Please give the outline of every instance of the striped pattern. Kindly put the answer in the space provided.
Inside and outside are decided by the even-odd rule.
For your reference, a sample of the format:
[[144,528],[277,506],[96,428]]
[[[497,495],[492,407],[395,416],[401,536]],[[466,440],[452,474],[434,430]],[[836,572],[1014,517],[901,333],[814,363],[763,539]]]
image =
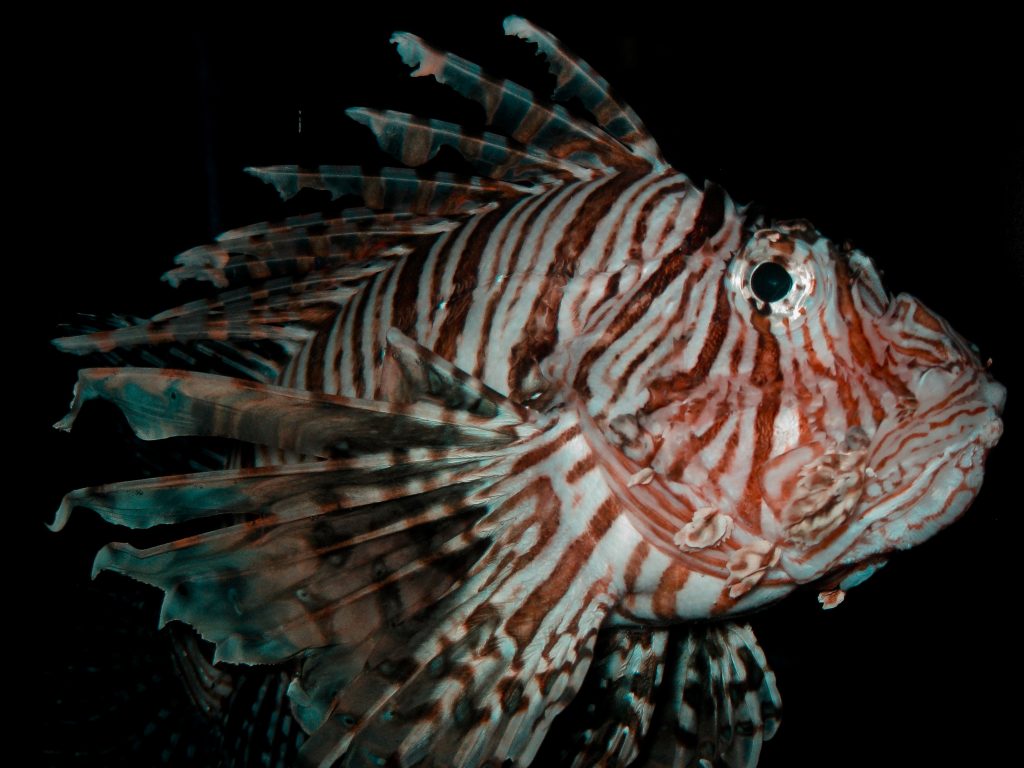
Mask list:
[[[387,152],[410,166],[422,165],[445,146],[460,152],[480,178],[339,166],[252,169],[287,198],[303,187],[363,198],[366,209],[252,225],[182,254],[168,280],[208,280],[226,292],[135,323],[56,342],[77,354],[221,343],[245,359],[247,379],[164,368],[83,370],[68,427],[83,401],[113,401],[146,440],[185,435],[228,437],[259,446],[258,465],[86,489],[68,494],[53,527],[60,528],[76,505],[135,528],[220,518],[226,526],[145,550],[114,543],[99,553],[95,568],[116,570],[165,590],[163,620],[185,620],[217,645],[218,659],[258,664],[301,658],[289,694],[296,718],[310,736],[301,753],[310,765],[529,765],[553,721],[584,686],[599,685],[612,695],[600,723],[561,742],[577,765],[626,765],[651,731],[659,765],[690,765],[696,756],[734,766],[753,765],[777,721],[778,691],[749,630],[729,624],[688,634],[663,628],[681,621],[725,616],[762,606],[807,583],[918,542],[959,516],[978,490],[985,453],[998,439],[1003,394],[961,337],[912,298],[887,296],[869,258],[832,245],[805,222],[749,221],[717,185],[698,186],[668,166],[635,112],[611,94],[604,80],[548,34],[513,16],[505,30],[537,45],[558,81],[554,100],[580,99],[592,122],[405,32],[391,38],[405,63],[482,105],[492,133],[390,111],[350,109]],[[750,277],[764,261],[779,264],[793,281],[784,298],[765,302]],[[836,605],[847,578],[824,601]],[[655,712],[658,694],[671,714]]]

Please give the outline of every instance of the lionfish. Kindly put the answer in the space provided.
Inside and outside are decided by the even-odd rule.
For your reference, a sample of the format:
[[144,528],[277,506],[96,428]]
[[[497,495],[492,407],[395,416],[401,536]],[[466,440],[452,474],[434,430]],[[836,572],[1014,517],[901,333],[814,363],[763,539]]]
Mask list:
[[[1000,438],[1004,388],[989,375],[971,345],[913,297],[886,293],[873,262],[858,250],[830,242],[805,221],[766,222],[710,182],[700,187],[670,166],[638,117],[591,67],[527,20],[509,16],[504,31],[536,45],[558,82],[550,101],[404,32],[391,37],[404,63],[483,106],[491,133],[393,111],[348,109],[404,166],[422,166],[445,147],[460,154],[479,176],[389,168],[275,166],[249,169],[288,199],[304,188],[363,198],[364,207],[243,227],[179,255],[168,281],[208,281],[219,292],[140,321],[56,340],[58,348],[79,355],[138,349],[159,366],[199,360],[190,371],[157,366],[82,369],[65,430],[87,400],[114,403],[143,441],[183,436],[228,438],[250,446],[219,468],[80,489],[66,495],[52,528],[62,529],[74,507],[89,507],[107,522],[139,529],[171,525],[157,546],[106,545],[94,565],[163,589],[162,621],[188,624],[216,648],[212,662],[190,644],[182,653],[192,694],[213,708],[239,665],[273,665],[288,683],[289,715],[307,735],[298,758],[307,765],[564,765],[753,766],[778,725],[781,705],[775,679],[750,628],[738,618],[811,583],[829,608],[882,565],[890,553],[920,543],[961,516],[979,490],[986,453]],[[559,104],[575,99],[591,115],[588,120]],[[216,357],[219,373],[199,369]]]

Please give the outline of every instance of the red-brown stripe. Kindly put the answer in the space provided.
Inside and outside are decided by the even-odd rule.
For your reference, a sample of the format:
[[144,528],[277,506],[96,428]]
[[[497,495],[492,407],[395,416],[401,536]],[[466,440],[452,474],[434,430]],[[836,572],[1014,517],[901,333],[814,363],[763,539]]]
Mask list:
[[624,578],[625,591],[629,594],[633,592],[644,563],[650,552],[650,545],[645,541],[640,541],[635,547],[627,562]]
[[652,609],[655,615],[662,619],[668,620],[676,617],[676,598],[678,593],[684,586],[689,576],[690,570],[678,563],[672,563],[663,573],[658,585],[652,597]]
[[[579,205],[570,223],[565,228],[555,247],[555,254],[528,315],[528,325],[511,352],[508,384],[510,392],[519,393],[533,366],[552,352],[558,340],[558,312],[566,280],[574,274],[579,257],[589,243],[597,226],[603,219],[614,202],[635,182],[637,177],[631,174],[619,174],[592,190]],[[543,235],[536,242],[543,243],[546,235],[572,198],[566,195],[546,221]]]
[[514,476],[534,467],[548,458],[581,433],[581,427],[577,424],[568,429],[556,438],[547,440],[537,447],[520,457],[511,468],[510,475]]
[[693,367],[688,371],[653,382],[650,386],[651,397],[645,408],[645,412],[652,412],[678,399],[678,395],[703,381],[707,376],[724,343],[728,328],[728,322],[731,312],[731,308],[724,280],[719,280],[717,286],[716,301],[703,346]]
[[593,469],[596,465],[596,458],[593,453],[589,453],[574,464],[569,470],[566,475],[566,479],[569,484],[573,484]]
[[398,330],[407,335],[415,336],[417,298],[419,293],[425,263],[434,240],[430,240],[422,243],[418,243],[413,252],[407,256],[396,279],[396,287],[392,303],[392,323]]
[[753,469],[763,467],[770,458],[776,418],[780,409],[783,378],[779,363],[780,355],[778,342],[771,330],[768,318],[754,313],[753,326],[759,334],[754,368],[750,381],[761,389],[762,395],[755,417],[753,456],[743,499],[738,508],[739,517],[745,519],[754,533],[760,533],[760,511],[761,491],[758,472]]
[[594,363],[616,340],[631,329],[648,310],[653,302],[685,268],[688,257],[698,249],[721,227],[724,220],[724,192],[717,185],[709,184],[693,226],[681,246],[663,260],[659,268],[652,273],[636,293],[636,299],[611,325],[601,338],[584,356],[580,364],[574,384],[575,388],[585,397],[590,394],[587,378]]
[[506,630],[517,644],[517,657],[534,637],[541,623],[550,610],[569,590],[571,584],[580,577],[580,573],[596,545],[611,526],[618,514],[617,504],[609,497],[595,512],[589,523],[587,535],[578,537],[572,541],[561,556],[551,575],[532,591],[523,604],[507,621]]
[[434,351],[446,360],[454,360],[458,340],[462,333],[466,318],[473,302],[473,291],[477,283],[480,260],[495,228],[507,213],[512,204],[505,202],[489,212],[481,216],[477,224],[469,235],[459,256],[455,272],[454,294],[449,300],[449,306],[438,333],[438,338]]

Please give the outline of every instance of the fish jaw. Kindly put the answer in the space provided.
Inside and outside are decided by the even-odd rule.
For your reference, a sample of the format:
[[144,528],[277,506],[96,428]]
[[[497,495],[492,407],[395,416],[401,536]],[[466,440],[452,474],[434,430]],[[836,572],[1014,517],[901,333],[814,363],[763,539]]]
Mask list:
[[[885,416],[876,426],[858,429],[866,443],[857,451],[846,455],[845,475],[838,477],[832,505],[838,519],[834,527],[811,541],[800,537],[800,528],[784,527],[781,533],[788,541],[780,566],[800,584],[821,578],[831,572],[916,546],[959,519],[973,501],[981,487],[987,455],[1000,439],[1003,427],[1001,417],[1007,391],[980,363],[970,344],[911,297],[901,295],[892,301],[884,319],[924,317],[934,334],[910,336],[907,322],[879,323],[883,355],[893,370],[901,370],[905,389],[899,397],[888,391],[882,397]],[[790,499],[788,513],[800,505],[802,498]]]
[[1005,398],[1005,388],[985,373],[971,383],[963,381],[977,374],[968,370],[958,375],[929,368],[919,376],[918,392],[923,395],[934,385],[928,381],[940,376],[950,379],[944,387],[951,391],[964,391],[960,396],[931,403],[922,398],[915,417],[888,432],[880,428],[867,464],[868,478],[860,504],[857,529],[860,533],[844,560],[859,561],[875,555],[916,546],[957,520],[971,504],[981,487],[986,457],[1001,437],[1003,427],[1000,416]]

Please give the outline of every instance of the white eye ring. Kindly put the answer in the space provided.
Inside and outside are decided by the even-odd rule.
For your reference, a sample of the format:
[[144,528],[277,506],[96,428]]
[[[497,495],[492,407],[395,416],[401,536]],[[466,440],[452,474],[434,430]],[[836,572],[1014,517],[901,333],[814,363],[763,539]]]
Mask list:
[[[754,234],[742,251],[734,258],[729,268],[728,280],[734,300],[741,311],[750,311],[768,317],[773,328],[791,328],[802,323],[810,311],[819,304],[822,298],[818,289],[822,283],[813,250],[813,245],[775,230],[760,230]],[[784,270],[791,282],[787,292],[775,300],[767,301],[752,288],[754,273],[765,264],[774,264]],[[777,282],[784,283],[784,276],[776,272]],[[759,284],[760,294],[766,293]]]

